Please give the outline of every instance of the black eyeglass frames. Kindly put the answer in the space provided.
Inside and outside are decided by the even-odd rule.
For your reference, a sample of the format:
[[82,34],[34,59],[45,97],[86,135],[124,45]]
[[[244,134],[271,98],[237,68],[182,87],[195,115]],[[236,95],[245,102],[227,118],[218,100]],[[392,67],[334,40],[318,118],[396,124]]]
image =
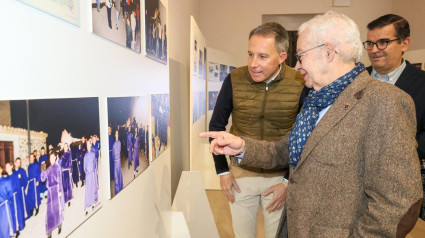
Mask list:
[[374,45],[376,45],[377,49],[382,50],[386,49],[389,43],[394,41],[398,41],[401,39],[399,38],[391,40],[387,39],[381,39],[375,42],[369,41],[367,41],[363,42],[363,45],[366,50],[372,50]]

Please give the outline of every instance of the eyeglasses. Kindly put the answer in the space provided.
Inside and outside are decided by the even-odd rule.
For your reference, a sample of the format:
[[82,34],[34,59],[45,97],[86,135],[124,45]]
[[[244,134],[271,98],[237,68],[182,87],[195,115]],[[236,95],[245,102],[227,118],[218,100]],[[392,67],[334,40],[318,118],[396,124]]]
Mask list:
[[301,65],[302,63],[301,57],[303,53],[304,54],[309,51],[323,46],[326,44],[322,44],[320,45],[319,45],[315,47],[308,49],[297,54],[295,56],[298,62],[299,61]]
[[369,41],[367,41],[363,42],[363,45],[366,50],[372,50],[374,45],[376,45],[377,49],[382,50],[386,49],[389,43],[394,41],[398,41],[401,39],[399,38],[391,40],[385,39],[381,39],[375,42]]

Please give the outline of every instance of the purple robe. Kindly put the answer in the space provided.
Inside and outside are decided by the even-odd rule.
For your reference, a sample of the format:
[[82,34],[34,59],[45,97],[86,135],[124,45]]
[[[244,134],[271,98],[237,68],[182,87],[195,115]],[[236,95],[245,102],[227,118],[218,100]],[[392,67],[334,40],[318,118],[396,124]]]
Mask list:
[[48,193],[47,202],[46,225],[46,233],[48,234],[57,227],[62,224],[64,218],[63,214],[64,208],[64,202],[62,186],[61,171],[60,164],[54,163],[45,171],[41,172],[41,181],[47,181],[46,184]]
[[40,182],[40,176],[41,172],[40,167],[37,163],[33,162],[35,163],[30,164],[28,168],[28,182],[26,194],[27,200],[26,198],[27,204],[27,213],[29,214],[32,209],[38,208],[38,207],[40,203],[39,188],[38,189],[37,182],[41,183]]
[[92,205],[93,205],[98,202],[98,198],[97,169],[97,165],[95,155],[95,153],[91,150],[92,151],[87,151],[84,157],[84,169],[86,177],[85,194],[85,209],[86,209]]
[[138,137],[135,137],[134,140],[134,152],[133,150],[134,156],[134,170],[135,172],[140,163],[139,160],[139,146]]
[[[45,153],[45,155],[40,156],[38,163],[41,169],[42,164],[45,164],[47,161],[48,157]],[[39,193],[44,193],[46,190],[47,192],[46,183],[44,182],[40,182],[39,187],[38,189]]]
[[128,132],[127,137],[127,142],[128,158],[128,162],[131,163],[133,158],[133,153],[132,148],[133,150],[132,141],[132,133],[130,132]]
[[13,228],[14,224],[13,221],[11,208],[12,206],[12,194],[13,194],[11,181],[1,176],[0,177],[0,236],[1,238],[10,237],[13,235]]
[[[96,159],[95,161],[96,165],[96,169],[95,174],[98,175],[98,162],[99,150],[95,147],[92,146],[91,149],[91,151],[95,153],[95,157]],[[96,181],[95,181],[97,189],[99,188],[99,183],[98,178],[99,180],[98,176],[95,176]]]
[[112,150],[114,143],[114,139],[112,135],[110,135],[108,136],[109,142],[109,154],[110,176],[110,180],[113,180],[114,178],[114,164],[113,164],[114,162]]
[[120,153],[121,155],[121,142],[118,140],[116,140],[113,145],[112,152],[114,160],[114,182],[115,194],[116,194],[123,189],[123,178],[122,171]]
[[72,182],[71,173],[73,172],[72,167],[72,156],[70,151],[68,151],[63,154],[60,160],[60,164],[62,175],[62,186],[64,194],[64,197],[65,203],[71,200],[72,198]]

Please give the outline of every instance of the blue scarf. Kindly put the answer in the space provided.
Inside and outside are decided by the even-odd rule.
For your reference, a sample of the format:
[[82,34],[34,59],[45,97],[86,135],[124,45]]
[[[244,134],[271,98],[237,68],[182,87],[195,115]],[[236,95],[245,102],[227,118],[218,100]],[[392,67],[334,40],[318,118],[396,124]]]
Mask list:
[[319,117],[319,112],[325,108],[333,104],[340,94],[354,79],[358,75],[366,69],[362,63],[358,62],[353,69],[330,84],[317,91],[311,90],[305,100],[302,112],[300,112],[297,116],[295,125],[291,131],[289,139],[289,150],[290,154],[289,157],[290,161],[289,162],[292,167],[295,168],[300,158],[300,156],[306,143],[314,128]]

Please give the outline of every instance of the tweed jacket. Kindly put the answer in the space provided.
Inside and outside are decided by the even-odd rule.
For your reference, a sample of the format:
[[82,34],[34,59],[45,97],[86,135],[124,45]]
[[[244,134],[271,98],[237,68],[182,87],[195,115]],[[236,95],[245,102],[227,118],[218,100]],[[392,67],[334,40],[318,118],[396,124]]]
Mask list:
[[[290,177],[287,191],[286,212],[287,218],[283,213],[277,236],[282,237],[286,230],[281,228],[287,226],[288,237],[404,237],[416,223],[422,199],[422,190],[418,156],[417,152],[415,107],[411,98],[403,91],[392,85],[374,80],[364,71],[343,91],[316,126],[306,143],[299,162],[294,169],[290,168]],[[280,141],[276,142],[257,141],[246,137],[246,154],[239,164],[267,169],[287,167],[289,162],[288,135]]]

